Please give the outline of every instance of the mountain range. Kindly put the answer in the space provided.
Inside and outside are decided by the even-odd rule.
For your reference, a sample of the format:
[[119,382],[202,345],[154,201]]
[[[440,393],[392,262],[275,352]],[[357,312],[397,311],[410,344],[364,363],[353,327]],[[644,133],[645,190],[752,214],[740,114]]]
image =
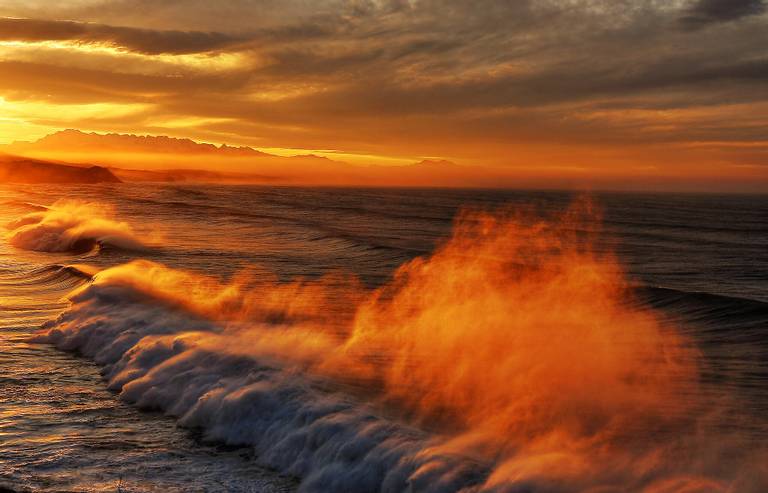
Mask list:
[[[427,159],[403,166],[363,165],[349,163],[311,154],[286,157],[272,154],[247,146],[215,145],[182,138],[125,134],[99,134],[67,129],[45,136],[34,142],[16,142],[0,147],[0,152],[16,156],[16,163],[27,163],[35,180],[57,165],[66,168],[106,169],[116,180],[127,181],[193,182],[231,182],[300,185],[323,185],[498,186],[499,180],[491,173],[477,173],[478,167],[472,172],[466,167],[444,160]],[[79,174],[67,171],[50,174],[52,180],[70,180]],[[18,180],[24,174],[15,168],[11,175]],[[97,172],[92,176],[82,175],[81,180],[98,179]],[[107,175],[103,181],[113,181]]]

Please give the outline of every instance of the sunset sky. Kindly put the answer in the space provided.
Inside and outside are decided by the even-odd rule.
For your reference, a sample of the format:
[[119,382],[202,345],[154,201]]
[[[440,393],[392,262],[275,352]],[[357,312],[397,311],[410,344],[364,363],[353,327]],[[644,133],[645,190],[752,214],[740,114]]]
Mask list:
[[525,176],[581,175],[653,180],[755,183],[768,185],[768,11],[764,0],[530,0],[508,1],[432,0],[66,0],[0,0],[0,144],[36,139],[62,129],[186,137],[203,142],[247,145],[281,154],[315,152],[349,162],[402,165],[428,158],[445,159],[469,166],[501,166]]

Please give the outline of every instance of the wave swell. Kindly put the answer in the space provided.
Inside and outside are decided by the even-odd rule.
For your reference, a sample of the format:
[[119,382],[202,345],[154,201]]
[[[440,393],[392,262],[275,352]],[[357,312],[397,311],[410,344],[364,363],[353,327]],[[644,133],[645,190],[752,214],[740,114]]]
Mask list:
[[[184,303],[155,291],[142,280],[157,281],[159,277],[173,278],[183,284],[194,279],[190,273],[171,271],[157,264],[141,261],[129,265],[137,278],[128,280],[126,266],[96,274],[94,282],[69,297],[73,307],[46,326],[46,333],[37,340],[52,343],[61,349],[81,353],[101,364],[110,388],[120,392],[121,398],[144,409],[159,410],[177,417],[183,426],[202,429],[206,440],[254,447],[261,464],[302,479],[302,491],[405,491],[410,484],[420,491],[457,491],[468,483],[455,477],[479,467],[458,457],[424,454],[434,439],[425,432],[384,416],[367,403],[333,389],[275,360],[277,347],[257,349],[257,358],[246,349],[255,340],[246,334],[226,331],[221,325],[184,309]],[[293,356],[299,357],[302,351],[298,347]]]
[[260,462],[301,478],[301,491],[550,492],[764,491],[768,473],[737,444],[700,430],[702,408],[697,401],[698,353],[676,327],[652,309],[635,302],[616,258],[594,252],[595,217],[588,205],[580,204],[561,217],[536,218],[522,212],[466,213],[457,220],[452,237],[430,256],[403,264],[390,283],[370,293],[347,275],[283,283],[261,272],[244,273],[227,282],[143,260],[107,269],[70,296],[71,308],[47,325],[37,340],[86,355],[102,365],[110,386],[129,402],[177,416],[182,425],[202,428],[207,439],[254,447]]

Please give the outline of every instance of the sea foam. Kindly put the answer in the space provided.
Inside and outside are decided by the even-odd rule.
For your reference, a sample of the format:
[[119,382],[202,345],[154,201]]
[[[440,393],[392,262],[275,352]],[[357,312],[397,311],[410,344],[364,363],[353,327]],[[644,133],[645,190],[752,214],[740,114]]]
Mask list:
[[292,368],[280,367],[278,362],[268,356],[257,358],[231,348],[247,341],[225,331],[220,326],[125,285],[99,282],[98,275],[95,282],[77,291],[71,298],[72,308],[44,326],[45,332],[35,341],[51,343],[64,350],[78,352],[100,363],[110,388],[120,393],[121,398],[144,409],[160,410],[179,419],[180,425],[202,429],[204,439],[228,444],[253,447],[261,464],[301,479],[301,491],[312,492],[344,491],[364,492],[369,491],[398,492],[411,490],[428,492],[457,491],[479,482],[485,473],[485,467],[460,456],[427,452],[440,438],[399,421],[387,418],[377,409],[354,397],[332,389],[321,380],[304,375]]
[[139,251],[147,249],[149,245],[137,235],[129,224],[113,219],[111,210],[107,205],[75,200],[59,200],[44,210],[30,213],[6,225],[9,230],[8,239],[12,245],[22,249],[49,252],[83,252],[88,251],[100,245],[108,245],[115,248]]

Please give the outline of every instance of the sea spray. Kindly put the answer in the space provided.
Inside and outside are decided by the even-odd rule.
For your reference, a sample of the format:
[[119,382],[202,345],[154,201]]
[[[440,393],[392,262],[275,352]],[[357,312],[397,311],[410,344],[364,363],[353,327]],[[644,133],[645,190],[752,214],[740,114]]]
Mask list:
[[[279,366],[274,358],[274,348],[257,357],[250,353],[253,341],[240,331],[229,333],[210,321],[184,310],[180,304],[174,306],[125,284],[104,282],[98,274],[93,283],[82,288],[71,297],[72,307],[56,320],[48,323],[46,333],[38,338],[38,342],[51,342],[61,349],[77,351],[101,364],[111,389],[120,392],[121,398],[144,409],[159,410],[177,417],[184,426],[202,428],[206,440],[254,447],[262,464],[301,478],[303,491],[405,491],[409,484],[419,484],[418,471],[423,468],[433,471],[418,491],[456,491],[467,484],[452,480],[458,471],[478,467],[450,455],[423,454],[436,439],[425,432],[384,416],[370,404],[322,384],[322,380],[303,375],[286,365]],[[443,471],[444,479],[436,478],[436,467]],[[138,266],[151,267],[142,261]]]
[[143,260],[104,270],[71,296],[71,308],[47,326],[39,339],[90,356],[103,366],[111,387],[132,403],[176,415],[183,425],[203,428],[206,438],[255,448],[261,462],[301,478],[304,491],[737,491],[760,491],[766,475],[748,464],[743,469],[718,467],[727,451],[711,435],[689,439],[696,427],[697,353],[675,327],[654,311],[635,303],[616,257],[595,248],[598,224],[590,208],[580,203],[563,216],[541,218],[517,211],[468,212],[458,218],[453,235],[430,256],[403,264],[389,284],[369,293],[346,276],[281,283],[251,272],[227,282]]
[[149,248],[149,244],[138,236],[128,223],[115,220],[111,208],[104,204],[74,200],[59,200],[44,210],[30,213],[6,225],[9,230],[8,240],[13,246],[28,250],[51,252],[87,252],[100,245],[107,245],[120,249],[140,251]]

